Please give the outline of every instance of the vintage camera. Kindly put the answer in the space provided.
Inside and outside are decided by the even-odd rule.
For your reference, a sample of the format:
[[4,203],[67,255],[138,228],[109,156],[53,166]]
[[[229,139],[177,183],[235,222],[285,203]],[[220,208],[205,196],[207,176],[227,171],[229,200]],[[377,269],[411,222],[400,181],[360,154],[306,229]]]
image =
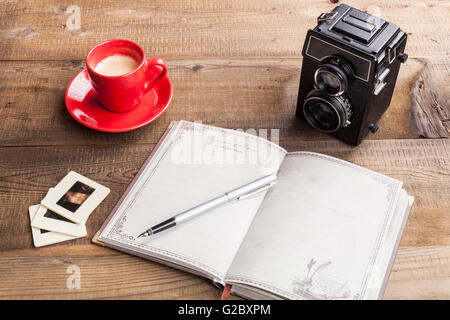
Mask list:
[[296,115],[304,119],[316,129],[327,133],[349,144],[357,145],[365,138],[369,131],[375,133],[378,128],[376,123],[389,106],[401,63],[406,62],[408,56],[404,52],[407,35],[396,25],[341,3],[329,13],[322,13],[318,18],[318,25],[313,29],[308,31],[302,52],[303,60]]

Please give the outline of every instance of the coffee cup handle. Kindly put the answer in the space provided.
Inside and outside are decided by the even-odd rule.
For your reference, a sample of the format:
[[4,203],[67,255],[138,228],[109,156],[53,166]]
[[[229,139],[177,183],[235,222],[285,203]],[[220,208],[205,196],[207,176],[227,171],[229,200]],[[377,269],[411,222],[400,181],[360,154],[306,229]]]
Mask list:
[[[147,78],[144,89],[146,94],[150,89],[152,89],[167,73],[167,69],[168,71],[167,65],[163,58],[155,57],[154,58],[150,58],[146,60],[147,66],[146,76]],[[150,68],[153,66],[157,66],[161,67],[161,72],[156,78],[150,79],[148,78],[154,74],[150,72]]]

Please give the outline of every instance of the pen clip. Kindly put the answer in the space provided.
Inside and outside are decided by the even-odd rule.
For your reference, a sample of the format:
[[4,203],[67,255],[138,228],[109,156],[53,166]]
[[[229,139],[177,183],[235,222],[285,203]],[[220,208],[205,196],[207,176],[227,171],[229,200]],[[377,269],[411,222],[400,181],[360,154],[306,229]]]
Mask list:
[[274,185],[278,181],[274,181],[267,185],[262,187],[261,188],[243,195],[238,197],[237,200],[243,200],[254,195],[264,191],[268,189]]

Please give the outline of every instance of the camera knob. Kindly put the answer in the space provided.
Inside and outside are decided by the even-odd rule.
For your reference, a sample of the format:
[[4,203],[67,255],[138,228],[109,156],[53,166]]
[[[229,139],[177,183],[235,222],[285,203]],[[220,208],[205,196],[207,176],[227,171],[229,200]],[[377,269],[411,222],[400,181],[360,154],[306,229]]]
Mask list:
[[368,128],[372,133],[376,133],[379,128],[377,124],[370,124]]
[[398,56],[398,60],[399,59],[401,63],[405,63],[406,62],[408,58],[408,54],[404,53],[400,53]]

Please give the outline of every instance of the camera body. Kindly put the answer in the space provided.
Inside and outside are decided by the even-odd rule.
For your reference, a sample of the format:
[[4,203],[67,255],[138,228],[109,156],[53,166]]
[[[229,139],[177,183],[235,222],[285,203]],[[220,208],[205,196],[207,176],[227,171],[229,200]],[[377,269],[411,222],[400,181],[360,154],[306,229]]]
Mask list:
[[389,106],[391,100],[401,63],[406,62],[408,56],[404,52],[407,36],[398,26],[379,18],[358,10],[342,3],[329,13],[322,13],[318,18],[318,25],[313,29],[308,31],[302,52],[303,60],[297,106],[296,115],[306,120],[314,127],[352,145],[358,145],[367,135],[370,131],[375,133],[378,128],[376,123]]

